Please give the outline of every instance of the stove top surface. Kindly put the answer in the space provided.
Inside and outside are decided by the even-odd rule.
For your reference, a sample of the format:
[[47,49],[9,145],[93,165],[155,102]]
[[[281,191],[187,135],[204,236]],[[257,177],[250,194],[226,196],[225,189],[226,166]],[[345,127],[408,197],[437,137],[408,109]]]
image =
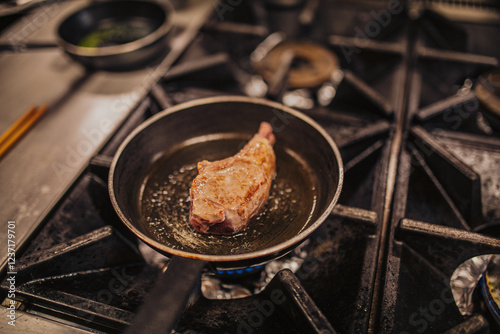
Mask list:
[[[484,0],[481,7],[417,1],[406,6],[398,2],[306,1],[291,5],[273,1],[239,2],[219,1],[211,8],[212,14],[171,69],[165,69],[128,110],[117,124],[80,166],[74,178],[44,213],[40,223],[30,228],[16,259],[16,298],[30,320],[26,330],[33,330],[32,323],[46,318],[56,330],[119,332],[127,328],[153,284],[170,261],[139,242],[121,223],[108,200],[107,179],[111,159],[126,136],[139,124],[167,107],[204,97],[226,95],[250,95],[275,100],[299,110],[316,120],[332,137],[340,148],[345,168],[344,187],[338,204],[319,230],[289,256],[235,279],[232,272],[205,274],[174,330],[179,333],[486,333],[499,331],[479,292],[474,293],[472,315],[462,315],[455,304],[449,282],[457,266],[472,257],[500,252],[500,175],[496,167],[500,159],[500,131],[491,120],[492,113],[476,93],[477,84],[499,65],[500,49],[494,41],[500,27],[497,4]],[[333,54],[338,64],[328,77],[313,85],[290,84],[291,71],[316,71],[307,55],[280,53],[274,73],[264,75],[255,68],[256,49],[264,52],[259,61],[265,62],[270,51],[283,41],[315,43]],[[11,197],[9,208],[20,229],[25,218],[19,215],[17,197]],[[12,167],[6,158],[0,164],[2,183],[9,185]],[[120,80],[143,80],[130,73],[116,73]],[[103,115],[87,104],[81,114],[94,110],[97,121]],[[23,110],[14,100],[3,97],[13,107]],[[22,142],[8,159],[13,160],[20,150]],[[2,290],[8,292],[8,281],[3,281]],[[11,59],[25,54],[9,54]]]

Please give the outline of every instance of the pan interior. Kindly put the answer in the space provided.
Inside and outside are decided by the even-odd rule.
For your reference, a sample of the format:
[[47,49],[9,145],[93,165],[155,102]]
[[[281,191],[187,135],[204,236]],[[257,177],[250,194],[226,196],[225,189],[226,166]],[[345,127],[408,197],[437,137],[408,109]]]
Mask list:
[[113,2],[106,2],[96,3],[80,10],[68,17],[59,27],[59,34],[65,41],[74,45],[89,48],[99,48],[126,44],[140,39],[149,35],[158,29],[165,21],[167,16],[161,6],[153,2],[133,1],[117,1]]
[[150,34],[157,28],[157,24],[147,19],[138,17],[125,18],[127,19],[104,20],[100,21],[96,26],[82,37],[77,44],[83,47],[94,47],[92,48],[120,45],[132,42]]
[[240,233],[229,236],[206,234],[195,231],[189,223],[189,191],[192,181],[197,175],[197,163],[204,159],[211,161],[218,160],[231,156],[238,152],[249,139],[240,134],[226,135],[222,138],[212,138],[212,140],[191,140],[172,152],[156,160],[141,187],[139,203],[143,229],[149,237],[171,248],[199,254],[216,255],[228,255],[241,254],[264,249],[281,243],[295,236],[311,222],[317,212],[317,180],[308,165],[300,156],[276,143],[274,148],[276,156],[276,176],[273,182],[269,199],[264,209],[252,219],[247,229]]

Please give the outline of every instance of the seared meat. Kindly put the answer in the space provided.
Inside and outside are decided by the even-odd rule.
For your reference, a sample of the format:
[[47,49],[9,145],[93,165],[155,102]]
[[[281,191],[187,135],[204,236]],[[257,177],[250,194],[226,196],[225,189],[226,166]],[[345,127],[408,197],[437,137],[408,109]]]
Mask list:
[[262,121],[258,132],[236,155],[222,160],[211,162],[205,160],[198,163],[198,175],[193,181],[190,191],[191,205],[189,218],[192,225],[198,232],[229,235],[240,232],[248,226],[249,220],[261,210],[267,201],[272,181],[275,171],[275,156],[272,146],[275,140],[271,125]]

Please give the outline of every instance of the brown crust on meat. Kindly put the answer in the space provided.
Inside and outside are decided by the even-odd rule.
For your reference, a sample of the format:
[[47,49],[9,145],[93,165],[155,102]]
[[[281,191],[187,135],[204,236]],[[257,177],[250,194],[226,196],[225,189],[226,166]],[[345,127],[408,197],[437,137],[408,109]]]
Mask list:
[[192,225],[196,230],[203,233],[232,234],[240,232],[248,226],[249,220],[259,212],[267,201],[276,165],[275,156],[272,146],[276,141],[270,124],[264,122],[259,126],[259,131],[235,156],[212,162],[204,160],[198,163],[198,176],[194,179],[190,190],[191,204],[189,218]]

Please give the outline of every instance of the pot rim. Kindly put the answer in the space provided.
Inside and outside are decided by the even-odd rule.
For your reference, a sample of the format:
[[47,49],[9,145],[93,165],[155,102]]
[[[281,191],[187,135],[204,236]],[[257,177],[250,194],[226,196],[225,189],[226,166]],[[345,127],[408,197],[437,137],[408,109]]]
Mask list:
[[[135,0],[122,0],[103,3],[97,3],[80,8],[64,18],[57,28],[56,43],[66,51],[71,54],[82,57],[93,57],[112,56],[125,54],[140,50],[153,44],[167,35],[174,23],[175,10],[172,4],[168,1],[145,0],[141,1]],[[69,42],[62,37],[60,31],[62,25],[81,11],[92,6],[99,6],[107,4],[115,5],[119,5],[122,2],[135,2],[139,3],[143,2],[158,6],[165,14],[165,19],[161,25],[155,30],[149,34],[143,37],[128,43],[118,45],[99,47],[84,47]]]

